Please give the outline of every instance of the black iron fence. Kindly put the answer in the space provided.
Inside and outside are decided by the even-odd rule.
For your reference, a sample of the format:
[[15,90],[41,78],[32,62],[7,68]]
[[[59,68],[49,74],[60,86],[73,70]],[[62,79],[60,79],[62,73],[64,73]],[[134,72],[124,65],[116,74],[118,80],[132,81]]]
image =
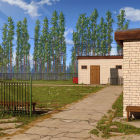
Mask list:
[[[29,115],[29,105],[30,107],[30,118],[32,114],[32,80],[30,77],[30,82],[10,82],[0,81],[1,86],[0,87],[0,113],[4,114],[5,113],[13,113],[14,115],[18,115],[20,114],[25,115]],[[24,106],[24,110],[23,108]]]
[[3,80],[13,80],[11,79],[20,80],[30,80],[30,77],[32,77],[32,80],[69,80],[73,78],[74,77],[78,77],[78,73],[0,73],[0,79]]

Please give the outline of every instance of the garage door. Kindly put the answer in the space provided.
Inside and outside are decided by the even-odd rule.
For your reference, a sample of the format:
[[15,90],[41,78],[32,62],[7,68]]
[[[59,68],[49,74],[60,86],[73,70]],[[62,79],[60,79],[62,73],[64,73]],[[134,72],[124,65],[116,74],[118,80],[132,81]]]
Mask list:
[[100,67],[101,66],[97,65],[92,66],[94,65],[90,66],[90,84],[100,84]]

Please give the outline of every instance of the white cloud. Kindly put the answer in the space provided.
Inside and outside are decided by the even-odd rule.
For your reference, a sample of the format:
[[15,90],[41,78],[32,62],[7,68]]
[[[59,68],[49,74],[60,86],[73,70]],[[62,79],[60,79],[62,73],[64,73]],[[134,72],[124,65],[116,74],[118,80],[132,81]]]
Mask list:
[[114,11],[112,12],[116,14],[116,12]]
[[[67,33],[73,33],[73,29],[71,28],[68,29],[68,30],[64,32],[64,34],[65,40],[67,45],[74,45],[74,42],[71,40],[65,37],[69,34]],[[67,28],[68,27],[64,28],[67,29]]]
[[[22,0],[1,0],[1,1],[9,3],[11,5],[15,5],[19,7],[24,10],[26,10],[28,11],[24,13],[27,14],[28,14],[33,18],[39,16],[43,15],[42,14],[38,14],[37,11],[39,7],[37,5],[41,6],[40,5],[42,6],[43,4],[52,5],[51,1],[50,3],[51,0],[43,0],[37,3],[36,3],[33,1],[32,0],[30,4],[28,4]],[[58,1],[60,0],[52,0],[53,2]],[[48,11],[47,12],[48,14]]]
[[127,16],[124,16],[126,20],[131,20],[129,21],[135,22],[140,21],[140,9],[135,9],[132,7],[124,7],[126,8],[122,8],[119,10],[119,14],[121,14],[121,10],[125,10],[125,13],[123,13]]
[[[68,33],[73,33],[73,29],[71,28],[68,29],[68,30],[64,32],[64,36],[67,36]],[[66,28],[65,27],[65,29],[66,29]]]
[[28,11],[24,13],[26,13],[30,14],[30,15],[32,18],[37,16],[41,16],[43,14],[37,14],[38,6],[35,5],[33,1],[29,4],[28,4],[22,0],[1,0],[1,1],[9,3],[10,5],[14,5],[18,6],[24,10],[26,10]]
[[67,45],[74,45],[74,42],[71,40],[66,38],[65,40]]
[[[52,5],[51,1],[50,3],[51,0],[43,0],[35,4],[37,4],[44,5],[42,4]],[[52,0],[53,2],[57,1],[61,1],[59,0]]]

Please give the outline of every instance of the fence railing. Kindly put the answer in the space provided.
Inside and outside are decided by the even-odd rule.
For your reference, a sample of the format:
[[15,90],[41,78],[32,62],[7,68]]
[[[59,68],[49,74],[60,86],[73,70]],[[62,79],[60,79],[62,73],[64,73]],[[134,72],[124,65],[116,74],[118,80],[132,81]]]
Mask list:
[[78,77],[78,73],[0,73],[0,79],[5,80],[10,80],[14,79],[19,80],[28,80],[26,81],[30,80],[30,77],[32,77],[32,80],[69,80],[74,77]]
[[[1,86],[0,87],[0,111],[2,114],[5,113],[13,113],[17,115],[21,114],[22,112],[22,115],[29,115],[29,104],[30,106],[30,118],[32,115],[32,80],[30,76],[30,82],[10,82],[0,81]],[[24,105],[25,109],[23,111],[23,107]],[[22,106],[22,111],[21,109]],[[30,101],[29,99],[30,97]]]
[[108,78],[108,83],[111,85],[123,85],[123,78]]
[[[114,56],[112,55],[117,56],[121,56],[119,55],[123,56],[123,49],[121,48],[120,47],[118,51],[117,47],[116,45],[116,47],[112,47],[110,53],[110,55],[108,55],[108,50],[106,53],[104,49],[103,53],[102,54],[100,46],[99,49],[100,50],[97,54],[97,51],[96,53],[97,49],[96,47],[95,51],[96,49],[95,54],[94,55],[97,56]],[[76,56],[94,56],[93,55],[93,52],[86,53],[86,49],[83,53],[82,51],[82,55],[80,52],[79,55],[76,53]]]

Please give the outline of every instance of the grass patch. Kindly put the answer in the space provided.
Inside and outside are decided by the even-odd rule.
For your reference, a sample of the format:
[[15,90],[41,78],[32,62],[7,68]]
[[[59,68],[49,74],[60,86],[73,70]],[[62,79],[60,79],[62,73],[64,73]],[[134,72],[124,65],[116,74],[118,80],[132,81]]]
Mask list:
[[[112,122],[112,119],[116,117],[123,117],[123,93],[121,93],[121,94],[116,101],[112,106],[112,110],[113,109],[117,110],[115,112],[110,110],[109,109],[108,114],[110,114],[110,115],[108,119],[109,124],[108,122],[106,125],[105,123],[104,117],[105,118],[107,118],[107,116],[103,116],[103,118],[98,122],[96,128],[98,129],[91,130],[90,133],[97,135],[99,138],[99,131],[100,131],[104,134],[100,137],[102,137],[107,139],[113,136],[108,132],[114,132],[125,133],[125,135],[132,134],[138,134],[139,136],[140,132],[140,128],[135,128],[137,127],[127,124],[123,124],[120,122]],[[118,127],[116,128],[111,128],[109,127],[113,125],[114,127],[114,125]],[[101,127],[101,124],[105,124],[103,127],[102,125]],[[124,120],[126,121],[127,119],[125,118]],[[138,121],[140,120],[136,119],[134,120],[138,120]],[[109,113],[113,113],[111,114]]]
[[[93,93],[95,93],[100,90],[106,87],[90,86],[72,86],[68,87],[64,86],[59,87],[53,86],[33,86],[32,89],[32,102],[37,102],[36,107],[41,108],[47,108],[45,109],[49,111],[51,107],[52,109],[57,110],[66,105],[77,101],[82,99],[87,95]],[[29,123],[34,122],[38,119],[46,115],[44,114],[32,114],[32,115],[31,119],[30,116],[25,116],[21,114],[20,115],[16,115],[16,114],[12,112],[10,113],[0,114],[0,119],[8,119],[14,117],[18,120],[12,122],[22,123],[22,125],[18,126],[15,127],[17,128],[22,127],[29,124]],[[12,96],[12,94],[11,93],[10,96],[10,100]],[[1,136],[5,134],[3,133],[4,134],[0,134]],[[12,88],[9,89],[12,91]],[[16,100],[16,95],[15,98]],[[9,97],[8,95],[7,97]],[[24,88],[23,89],[24,91]]]
[[[71,80],[36,80],[38,81],[32,80],[32,84],[49,84],[62,85],[87,85],[85,84],[81,84],[73,83],[73,79],[69,79]],[[11,80],[0,80],[0,81],[4,81],[15,82],[29,82],[31,81],[21,80],[17,80],[13,79]]]

